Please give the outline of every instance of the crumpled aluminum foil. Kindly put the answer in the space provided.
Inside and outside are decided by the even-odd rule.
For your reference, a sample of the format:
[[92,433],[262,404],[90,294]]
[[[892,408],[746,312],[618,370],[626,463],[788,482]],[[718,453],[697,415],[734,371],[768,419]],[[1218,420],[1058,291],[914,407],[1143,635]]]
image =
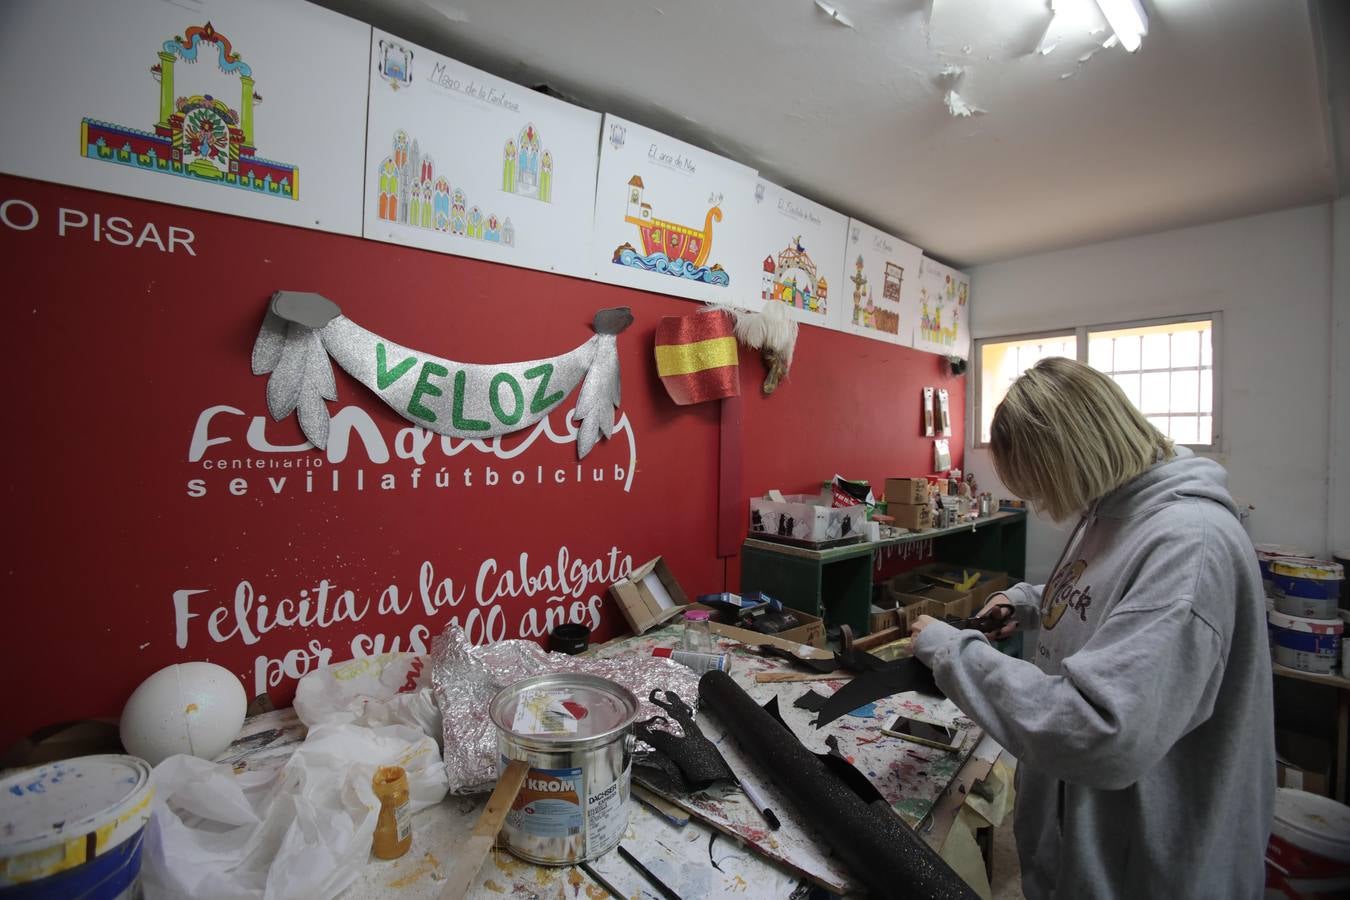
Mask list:
[[[527,640],[507,640],[475,648],[457,625],[451,624],[433,640],[431,659],[431,681],[443,719],[443,755],[451,794],[470,794],[491,790],[497,779],[497,732],[487,713],[490,700],[500,689],[527,677],[552,672],[580,672],[606,678],[627,687],[639,700],[638,720],[666,714],[648,700],[653,689],[671,690],[693,709],[697,709],[699,673],[668,659],[629,653],[602,658],[545,652],[538,644]],[[679,726],[671,721],[667,727],[678,735]]]

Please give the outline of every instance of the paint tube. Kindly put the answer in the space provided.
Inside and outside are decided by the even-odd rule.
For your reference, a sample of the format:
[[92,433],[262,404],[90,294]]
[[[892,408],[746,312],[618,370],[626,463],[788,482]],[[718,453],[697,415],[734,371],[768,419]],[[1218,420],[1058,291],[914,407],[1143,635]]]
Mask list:
[[671,648],[659,648],[653,648],[652,655],[657,657],[668,658],[697,672],[702,673],[718,670],[725,672],[730,672],[730,658],[728,654],[707,653],[678,650]]

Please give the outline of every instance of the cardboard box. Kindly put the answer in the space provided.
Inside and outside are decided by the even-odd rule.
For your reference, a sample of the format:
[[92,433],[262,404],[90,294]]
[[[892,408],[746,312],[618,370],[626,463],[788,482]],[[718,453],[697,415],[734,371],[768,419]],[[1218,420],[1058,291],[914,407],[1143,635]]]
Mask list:
[[1316,737],[1287,729],[1281,728],[1276,730],[1278,786],[1301,790],[1325,796],[1330,796],[1329,788],[1333,754],[1330,742]]
[[710,629],[714,634],[736,640],[749,645],[771,644],[795,651],[801,645],[821,648],[825,647],[825,631],[823,621],[818,617],[793,609],[789,610],[802,624],[796,627],[771,635],[714,622],[710,624]]
[[895,526],[917,531],[932,529],[932,509],[927,503],[917,504],[903,504],[887,501],[886,514],[893,517]]
[[888,504],[906,504],[910,505],[924,503],[929,499],[929,481],[925,478],[887,478],[884,487],[884,495]]
[[684,591],[660,556],[638,567],[627,577],[610,586],[609,592],[626,621],[635,633],[640,634],[676,617],[691,605]]
[[897,611],[897,624],[907,630],[921,615],[928,615],[934,618],[941,619],[944,614],[943,604],[934,600],[924,600],[900,607]]
[[750,501],[751,519],[750,536],[778,537],[817,543],[863,536],[865,532],[866,506],[862,504],[844,507],[822,505],[819,495],[785,495],[781,501],[752,497]]
[[[973,600],[970,593],[957,591],[934,584],[917,572],[907,572],[892,578],[886,585],[887,591],[896,599],[899,606],[904,607],[926,602],[934,605],[926,613],[940,619],[945,617],[966,618],[972,615]],[[937,608],[937,612],[932,611],[933,607]]]
[[877,602],[872,605],[869,618],[869,633],[873,633],[899,624],[902,617],[899,613],[899,606],[894,598],[886,597],[880,597]]
[[991,595],[1010,586],[1011,580],[1006,573],[990,570],[983,570],[972,567],[943,564],[931,564],[920,567],[917,571],[927,578],[954,589],[971,576],[978,574],[978,580],[968,591],[972,598],[973,606],[972,615],[982,609]]

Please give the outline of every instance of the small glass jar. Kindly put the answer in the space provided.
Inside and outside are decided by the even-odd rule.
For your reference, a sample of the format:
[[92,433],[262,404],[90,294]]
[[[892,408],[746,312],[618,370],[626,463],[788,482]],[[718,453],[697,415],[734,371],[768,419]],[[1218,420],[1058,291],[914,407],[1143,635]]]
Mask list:
[[372,787],[377,798],[380,802],[380,809],[373,838],[372,852],[376,858],[389,860],[399,858],[407,852],[412,843],[411,826],[411,813],[408,783],[405,770],[399,766],[379,767],[373,778]]
[[701,653],[711,653],[715,650],[710,626],[711,612],[707,610],[688,610],[683,614],[684,632],[682,643],[682,650]]

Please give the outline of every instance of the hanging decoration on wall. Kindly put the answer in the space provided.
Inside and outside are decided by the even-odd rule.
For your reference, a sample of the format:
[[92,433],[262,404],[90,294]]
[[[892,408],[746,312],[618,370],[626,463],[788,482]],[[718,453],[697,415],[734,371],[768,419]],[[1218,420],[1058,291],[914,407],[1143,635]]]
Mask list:
[[761,389],[765,395],[771,395],[790,369],[799,328],[798,323],[791,315],[787,306],[781,303],[770,303],[765,305],[761,311],[755,312],[739,309],[730,310],[735,318],[735,334],[740,343],[752,349],[759,350],[767,372]]
[[600,310],[592,320],[596,334],[578,347],[553,358],[501,364],[467,364],[444,359],[391,342],[345,318],[336,304],[319,294],[282,291],[273,296],[252,353],[252,373],[268,374],[267,399],[270,415],[278,421],[295,412],[305,437],[317,448],[327,447],[330,419],[325,401],[336,401],[336,388],[329,357],[407,420],[444,436],[481,439],[503,435],[530,427],[548,415],[580,384],[575,408],[568,420],[580,422],[577,432],[578,458],[584,458],[602,435],[609,438],[614,427],[614,411],[620,403],[620,378],[616,338],[634,320],[628,307]]
[[735,320],[729,310],[710,308],[694,314],[663,317],[657,327],[655,337],[655,356],[658,375],[675,404],[686,405],[739,395],[738,353],[735,332]]

